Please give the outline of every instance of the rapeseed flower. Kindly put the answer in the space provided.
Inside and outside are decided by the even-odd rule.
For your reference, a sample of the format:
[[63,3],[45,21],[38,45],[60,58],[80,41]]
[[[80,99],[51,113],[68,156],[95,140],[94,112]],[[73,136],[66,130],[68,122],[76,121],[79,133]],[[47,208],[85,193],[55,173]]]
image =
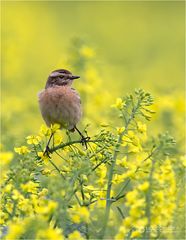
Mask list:
[[117,98],[115,104],[111,105],[111,107],[115,108],[120,110],[123,109],[124,105],[125,107],[125,103],[121,98]]
[[54,229],[50,227],[47,229],[42,229],[37,232],[36,239],[41,240],[63,240],[64,238],[62,234],[62,233],[61,229],[57,228]]
[[15,146],[14,151],[20,155],[24,155],[30,152],[30,151],[27,146],[22,146],[20,147],[16,147]]
[[13,153],[11,152],[1,152],[0,155],[0,163],[1,165],[5,165],[9,163],[10,163],[10,162],[13,158]]
[[81,235],[79,231],[78,232],[77,230],[73,232],[68,235],[68,239],[71,240],[83,240],[84,239]]
[[95,55],[95,51],[91,48],[85,45],[81,47],[80,51],[80,55],[81,55],[86,58],[93,58]]
[[40,184],[32,181],[30,181],[24,184],[21,184],[21,186],[22,190],[29,193],[34,193],[35,195],[38,191],[39,185]]
[[41,142],[41,138],[38,134],[38,136],[31,135],[26,138],[27,139],[27,143],[31,145],[31,144],[36,145],[37,145]]

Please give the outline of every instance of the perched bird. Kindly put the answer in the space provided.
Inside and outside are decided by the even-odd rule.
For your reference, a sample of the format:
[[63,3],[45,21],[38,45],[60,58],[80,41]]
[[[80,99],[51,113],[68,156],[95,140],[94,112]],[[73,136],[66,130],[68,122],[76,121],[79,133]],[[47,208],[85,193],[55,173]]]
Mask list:
[[38,94],[40,110],[43,118],[47,125],[48,126],[56,123],[60,124],[61,129],[65,128],[71,131],[77,130],[80,135],[81,135],[83,144],[83,141],[86,147],[85,138],[76,126],[80,120],[82,116],[81,102],[79,94],[77,93],[75,89],[71,87],[74,79],[81,78],[78,76],[73,75],[70,71],[63,69],[57,69],[59,70],[52,71],[49,76],[46,83],[45,88]]

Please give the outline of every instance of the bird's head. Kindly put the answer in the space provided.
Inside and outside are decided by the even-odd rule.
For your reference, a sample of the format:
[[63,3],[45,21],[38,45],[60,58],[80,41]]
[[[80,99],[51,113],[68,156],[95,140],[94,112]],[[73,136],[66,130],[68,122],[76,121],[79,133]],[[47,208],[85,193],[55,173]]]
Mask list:
[[71,73],[70,71],[63,69],[57,69],[59,70],[52,71],[49,76],[47,81],[46,84],[45,88],[47,88],[57,86],[70,86],[72,83],[74,79],[80,78],[80,76],[76,76]]

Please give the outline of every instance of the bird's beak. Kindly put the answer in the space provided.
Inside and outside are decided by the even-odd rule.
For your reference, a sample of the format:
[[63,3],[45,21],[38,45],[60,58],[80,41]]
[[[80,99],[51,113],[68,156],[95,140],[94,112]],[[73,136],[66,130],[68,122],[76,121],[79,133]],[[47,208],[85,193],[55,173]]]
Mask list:
[[70,79],[72,80],[80,78],[80,76],[71,76]]

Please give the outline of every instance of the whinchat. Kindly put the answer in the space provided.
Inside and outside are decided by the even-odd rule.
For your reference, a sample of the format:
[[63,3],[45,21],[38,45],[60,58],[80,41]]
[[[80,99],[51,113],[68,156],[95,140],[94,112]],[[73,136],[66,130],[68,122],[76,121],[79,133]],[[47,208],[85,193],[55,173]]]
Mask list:
[[[45,85],[45,89],[38,93],[40,110],[45,123],[49,126],[56,123],[60,125],[61,129],[65,128],[71,131],[77,130],[80,135],[81,135],[82,139],[82,144],[85,139],[81,133],[76,126],[80,120],[82,116],[82,112],[80,96],[75,89],[71,87],[74,80],[81,77],[73,75],[70,71],[63,69],[57,69],[59,70],[52,71],[49,76]],[[86,146],[85,140],[84,142],[85,146]]]

